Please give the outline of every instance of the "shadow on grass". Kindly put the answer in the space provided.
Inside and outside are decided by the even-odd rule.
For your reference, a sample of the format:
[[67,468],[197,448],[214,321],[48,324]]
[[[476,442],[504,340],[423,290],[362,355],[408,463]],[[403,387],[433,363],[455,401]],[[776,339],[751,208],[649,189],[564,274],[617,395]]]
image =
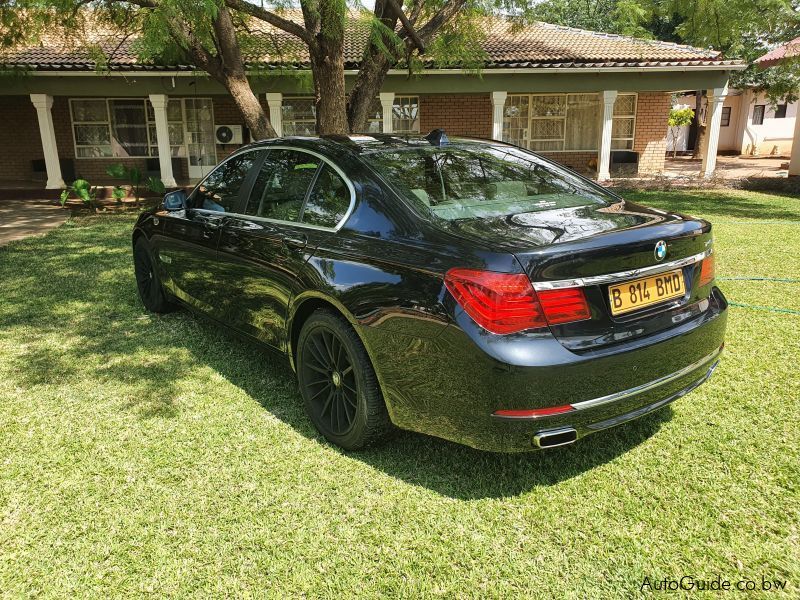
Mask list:
[[[206,320],[181,312],[163,316],[146,315],[136,295],[128,243],[130,220],[99,219],[93,228],[67,229],[14,246],[0,259],[0,277],[4,282],[4,301],[0,308],[0,342],[11,348],[10,372],[17,384],[35,394],[35,386],[80,384],[121,401],[121,406],[143,418],[173,418],[181,408],[176,399],[182,386],[202,368],[210,368],[309,439],[322,439],[305,415],[294,377],[284,359],[252,343],[224,333]],[[649,438],[672,414],[669,408],[614,429],[591,436],[569,447],[540,452],[508,455],[487,453],[431,437],[403,432],[384,446],[346,455],[406,482],[459,500],[511,496],[569,479],[609,461]],[[200,378],[193,386],[203,386]],[[331,452],[341,452],[330,445]]]

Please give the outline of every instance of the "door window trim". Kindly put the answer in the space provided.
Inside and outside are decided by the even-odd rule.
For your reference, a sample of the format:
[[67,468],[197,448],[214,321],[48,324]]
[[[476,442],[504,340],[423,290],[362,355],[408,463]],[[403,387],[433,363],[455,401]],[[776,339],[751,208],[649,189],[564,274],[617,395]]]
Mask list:
[[[300,227],[317,230],[333,232],[339,231],[354,211],[356,198],[355,188],[353,184],[340,167],[323,155],[312,150],[282,144],[280,145],[268,145],[249,148],[233,153],[216,165],[213,170],[197,184],[189,195],[191,197],[200,186],[205,182],[208,177],[228,161],[249,152],[262,151],[268,152],[257,166],[259,170],[271,150],[287,150],[305,153],[316,157],[331,167],[344,181],[350,193],[350,201],[347,211],[334,227],[329,227],[304,223],[297,221],[287,221],[265,217],[253,216],[238,212],[221,213],[209,209],[193,208],[191,210],[203,213],[213,213],[231,217],[237,217],[252,220]],[[313,179],[306,191],[300,213],[303,213],[312,188],[316,181],[320,168],[318,167]],[[236,209],[244,209],[242,198],[238,198]],[[248,189],[252,191],[253,181]]]

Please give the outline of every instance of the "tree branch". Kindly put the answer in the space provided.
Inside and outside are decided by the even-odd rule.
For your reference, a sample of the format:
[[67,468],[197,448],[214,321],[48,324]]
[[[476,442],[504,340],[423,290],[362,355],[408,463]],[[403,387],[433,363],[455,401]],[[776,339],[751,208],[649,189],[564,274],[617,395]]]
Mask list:
[[425,52],[425,45],[417,33],[412,24],[404,13],[402,9],[398,4],[396,0],[385,0],[386,3],[399,19],[412,42],[418,49],[421,54]]
[[257,19],[273,25],[273,26],[297,37],[310,46],[313,47],[316,42],[313,35],[309,31],[299,24],[284,18],[272,12],[244,0],[225,0],[225,4],[228,8],[245,13]]

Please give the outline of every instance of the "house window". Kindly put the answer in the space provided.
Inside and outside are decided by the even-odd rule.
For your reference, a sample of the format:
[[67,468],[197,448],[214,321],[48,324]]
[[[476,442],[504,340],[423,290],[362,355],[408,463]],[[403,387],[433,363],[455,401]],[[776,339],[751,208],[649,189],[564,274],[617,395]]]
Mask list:
[[752,125],[762,125],[764,120],[765,105],[755,105],[753,110]]
[[282,111],[282,119],[283,135],[288,136],[312,136],[316,134],[316,109],[313,97],[307,96],[305,97],[284,97],[281,109]]
[[393,106],[393,132],[398,133],[419,133],[420,129],[419,110],[419,98],[416,96],[395,96]]
[[[303,97],[283,97],[282,112],[283,134],[287,136],[311,136],[316,135],[316,110],[313,98],[309,96]],[[419,98],[415,96],[396,96],[393,105],[393,131],[399,133],[418,133],[420,129],[419,120]],[[375,98],[370,107],[367,125],[366,133],[379,133],[383,131],[383,110],[379,98]]]
[[784,104],[777,105],[775,112],[774,118],[778,119],[779,118],[786,118],[787,106],[788,105],[784,103]]
[[[71,114],[76,154],[77,158],[97,158],[154,157],[158,156],[158,148],[153,108],[148,99],[118,99],[95,98],[91,99],[70,99]],[[173,99],[168,102],[167,114],[171,151],[172,156],[185,156],[182,100]]]
[[[599,146],[602,108],[599,94],[555,94],[509,95],[504,110],[503,140],[537,151],[551,152],[570,151],[597,151]],[[620,94],[615,103],[612,127],[612,147],[618,149],[632,148],[635,128],[636,94]]]
[[619,94],[616,99],[613,110],[611,148],[615,150],[632,150],[634,145],[635,125],[637,102],[637,94]]
[[730,124],[731,111],[731,107],[723,107],[721,115],[721,127],[728,127]]

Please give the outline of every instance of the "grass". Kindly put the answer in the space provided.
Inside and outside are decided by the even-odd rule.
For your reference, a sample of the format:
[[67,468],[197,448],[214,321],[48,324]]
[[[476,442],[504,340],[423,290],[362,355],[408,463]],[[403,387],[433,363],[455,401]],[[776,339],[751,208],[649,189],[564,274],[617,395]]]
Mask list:
[[[638,594],[644,578],[712,578],[788,580],[788,588],[769,597],[796,597],[800,587],[799,490],[800,315],[732,306],[725,358],[711,382],[661,412],[556,451],[511,456],[487,454],[416,434],[404,434],[384,448],[346,455],[322,441],[305,418],[293,378],[283,361],[184,312],[158,317],[144,312],[135,294],[128,238],[132,216],[76,218],[47,235],[0,248],[0,591],[7,597],[265,596],[364,597],[630,597]],[[629,193],[629,197],[657,206],[708,216],[715,224],[720,277],[799,278],[800,199],[734,191]],[[799,310],[800,283],[720,281],[730,300],[739,303]]]

